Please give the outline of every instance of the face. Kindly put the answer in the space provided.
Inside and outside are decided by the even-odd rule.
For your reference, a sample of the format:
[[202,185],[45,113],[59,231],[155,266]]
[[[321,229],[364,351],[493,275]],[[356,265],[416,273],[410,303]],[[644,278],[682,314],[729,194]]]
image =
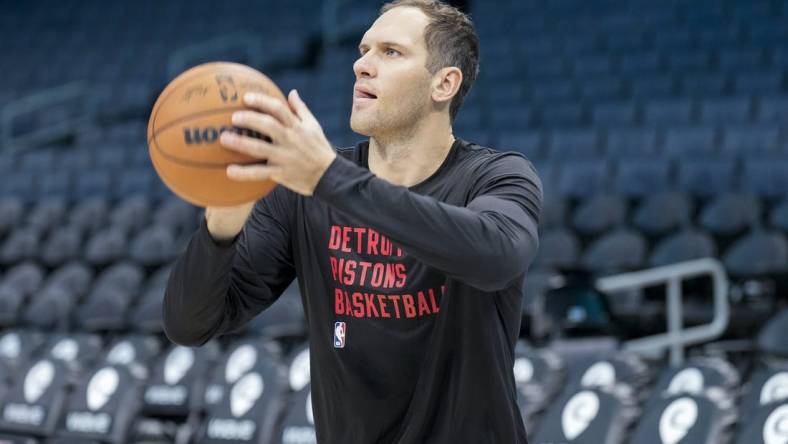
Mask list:
[[416,7],[397,7],[380,16],[364,35],[359,46],[360,56],[353,66],[356,79],[350,125],[355,132],[371,137],[388,133],[404,131],[411,127],[429,111],[431,104],[430,94],[432,77],[426,67],[427,53],[424,32],[429,22],[428,17]]

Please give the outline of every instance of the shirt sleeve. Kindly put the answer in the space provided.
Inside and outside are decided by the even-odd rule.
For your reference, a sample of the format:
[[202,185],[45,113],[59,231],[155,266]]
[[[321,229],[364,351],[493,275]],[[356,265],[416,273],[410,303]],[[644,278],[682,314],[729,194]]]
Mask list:
[[163,302],[163,319],[165,331],[170,340],[181,345],[198,346],[217,336],[237,329],[272,304],[295,278],[290,235],[291,197],[283,187],[276,187],[270,194],[257,203],[240,234],[232,241],[218,242],[210,235],[204,218],[186,248],[176,261],[168,281]]
[[473,193],[467,206],[451,205],[417,193],[377,177],[367,169],[339,156],[333,161],[316,187],[315,195],[337,210],[364,221],[386,235],[401,248],[426,264],[458,280],[485,291],[496,291],[504,288],[526,271],[538,248],[538,222],[542,201],[541,181],[529,161],[517,153],[504,153],[491,160],[474,180]]

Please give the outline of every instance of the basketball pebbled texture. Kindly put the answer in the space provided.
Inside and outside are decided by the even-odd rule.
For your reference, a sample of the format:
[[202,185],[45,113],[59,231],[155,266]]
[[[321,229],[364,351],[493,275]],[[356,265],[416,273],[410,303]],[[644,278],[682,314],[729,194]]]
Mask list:
[[243,164],[260,163],[260,160],[222,147],[219,142],[219,135],[225,131],[232,131],[265,139],[265,135],[234,127],[230,122],[233,112],[245,109],[242,96],[248,92],[263,93],[286,102],[286,98],[278,87],[267,76],[248,66],[227,62],[214,62],[200,65],[190,69],[179,75],[164,89],[155,103],[148,124],[147,138],[151,160],[156,171],[162,180],[174,193],[190,203],[203,207],[210,206],[234,206],[258,199],[266,195],[277,184],[272,181],[241,182],[230,180],[226,175],[226,166],[230,164]]

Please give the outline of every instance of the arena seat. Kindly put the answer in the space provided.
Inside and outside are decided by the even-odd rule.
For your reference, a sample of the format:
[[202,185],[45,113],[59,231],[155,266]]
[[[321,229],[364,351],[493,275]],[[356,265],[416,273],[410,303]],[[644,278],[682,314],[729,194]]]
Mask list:
[[632,225],[647,236],[654,238],[668,234],[691,222],[693,206],[689,198],[681,193],[654,193],[641,201],[639,206],[634,210],[632,218]]
[[0,417],[0,431],[6,433],[16,433],[32,437],[53,437],[65,407],[67,397],[68,373],[64,364],[56,360],[48,359],[40,359],[32,362],[24,368],[20,375],[23,383],[15,384],[2,400],[3,413]]
[[752,418],[747,422],[743,423],[735,443],[738,444],[768,444],[771,442],[777,442],[784,437],[784,431],[780,426],[787,420],[788,414],[788,400],[782,400],[782,401],[771,403],[758,408]]
[[559,442],[593,442],[624,443],[630,426],[637,416],[638,412],[631,388],[624,385],[617,385],[613,387],[604,387],[584,388],[564,395],[553,403],[529,441],[538,444],[545,444]]
[[572,226],[578,234],[587,238],[599,236],[615,228],[623,225],[627,218],[627,206],[623,199],[611,195],[602,194],[583,200],[573,213],[572,218]]
[[578,263],[581,246],[579,240],[572,232],[565,229],[558,228],[543,231],[540,235],[540,247],[532,265],[541,267],[562,269],[563,268],[574,268]]
[[553,399],[559,394],[566,377],[565,362],[556,354],[548,350],[532,350],[520,341],[515,349],[514,376],[518,391],[518,405],[526,425],[526,429],[532,431],[539,417],[550,404]]
[[153,366],[148,379],[143,390],[143,412],[148,415],[186,418],[192,411],[194,406],[203,404],[200,398],[204,395],[207,375],[211,365],[215,362],[219,354],[219,348],[217,342],[211,342],[208,346],[193,348],[174,345],[168,348],[165,354],[159,357]]
[[91,440],[120,444],[125,441],[132,422],[140,408],[140,395],[141,385],[129,372],[125,367],[107,365],[99,367],[85,376],[70,395],[63,415],[65,419],[59,426],[55,436],[70,439]]
[[719,195],[702,209],[698,219],[699,225],[713,235],[720,237],[738,235],[754,225],[758,221],[761,210],[760,202],[753,195],[738,193]]
[[704,198],[733,192],[737,189],[736,165],[733,161],[724,159],[687,159],[678,163],[676,186],[679,190],[697,197]]
[[756,229],[740,238],[724,253],[723,260],[727,270],[734,276],[741,277],[751,277],[788,272],[788,242],[783,234],[779,232],[773,232]]
[[634,270],[643,266],[647,249],[647,243],[644,237],[638,232],[626,228],[622,228],[611,232],[595,240],[584,252],[580,261],[585,269],[597,274],[604,274]]
[[661,444],[667,442],[705,443],[709,444],[729,441],[731,437],[732,427],[736,417],[736,413],[730,396],[718,388],[712,388],[700,393],[693,394],[685,393],[673,394],[658,400],[645,411],[631,436],[630,442],[634,443],[655,444]]
[[693,227],[686,227],[680,231],[663,239],[655,245],[647,262],[653,267],[667,265],[680,262],[703,258],[712,258],[717,257],[717,252],[716,245],[711,237],[705,233]]
[[642,197],[650,194],[663,193],[668,191],[670,187],[671,169],[670,161],[656,157],[652,158],[646,157],[619,160],[613,180],[613,190],[618,194],[629,197]]

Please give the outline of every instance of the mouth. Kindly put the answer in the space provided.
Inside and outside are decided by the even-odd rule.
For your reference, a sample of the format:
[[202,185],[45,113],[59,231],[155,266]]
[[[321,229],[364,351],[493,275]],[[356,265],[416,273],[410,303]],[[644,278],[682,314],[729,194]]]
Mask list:
[[361,88],[357,87],[355,88],[354,89],[354,100],[357,99],[363,99],[372,100],[377,99],[377,96],[370,91],[364,88]]

